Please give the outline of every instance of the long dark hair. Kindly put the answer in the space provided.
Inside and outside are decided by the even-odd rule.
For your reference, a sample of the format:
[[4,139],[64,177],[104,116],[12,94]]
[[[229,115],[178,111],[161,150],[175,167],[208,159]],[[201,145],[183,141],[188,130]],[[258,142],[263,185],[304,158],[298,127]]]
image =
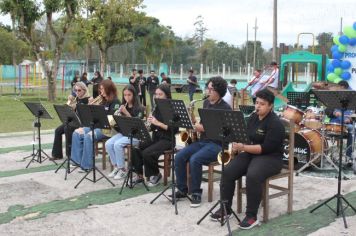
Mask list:
[[134,109],[137,109],[141,107],[141,106],[138,95],[136,91],[136,90],[133,85],[129,84],[130,85],[127,85],[123,88],[122,93],[122,104],[126,104],[127,102],[124,97],[124,91],[126,90],[130,91],[133,95],[133,100],[132,105]]

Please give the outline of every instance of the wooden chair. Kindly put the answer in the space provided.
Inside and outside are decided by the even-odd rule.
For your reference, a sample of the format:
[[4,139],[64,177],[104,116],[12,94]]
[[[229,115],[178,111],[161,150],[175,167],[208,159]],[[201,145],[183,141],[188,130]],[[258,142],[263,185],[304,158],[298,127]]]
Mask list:
[[[163,183],[165,187],[168,183],[168,177],[170,177],[171,173],[171,165],[172,157],[173,153],[172,150],[166,150],[163,155],[163,159],[159,159],[159,167],[163,169]],[[163,165],[161,164],[160,163],[163,163]]]
[[[276,175],[270,177],[265,181],[263,189],[262,205],[263,207],[263,221],[267,222],[269,218],[269,200],[275,198],[280,197],[278,196],[288,195],[288,203],[287,210],[288,214],[291,214],[293,209],[293,182],[294,160],[294,121],[290,120],[288,127],[285,128],[289,130],[289,158],[288,165],[284,165],[280,173]],[[242,193],[246,193],[246,188],[242,186],[242,179],[239,179],[237,183],[237,212],[240,213],[242,212]],[[287,186],[276,185],[271,183],[272,180],[280,179],[281,178],[288,178]],[[279,192],[272,194],[269,192],[270,188],[277,190]]]
[[[107,154],[105,146],[106,141],[110,138],[102,138],[104,139],[95,142],[95,156],[98,156],[100,153],[102,156],[102,167],[104,171],[106,168],[107,157],[106,153]],[[110,161],[111,169],[112,171],[113,169],[113,167]]]

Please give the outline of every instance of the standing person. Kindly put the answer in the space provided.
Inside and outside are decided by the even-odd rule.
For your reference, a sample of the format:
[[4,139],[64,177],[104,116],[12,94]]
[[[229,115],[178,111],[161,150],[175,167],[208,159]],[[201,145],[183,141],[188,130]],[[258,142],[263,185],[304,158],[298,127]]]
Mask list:
[[196,90],[196,88],[198,85],[196,76],[194,76],[194,72],[191,68],[191,70],[189,70],[189,75],[187,80],[188,84],[188,88],[189,98],[190,102],[193,101],[193,97]]
[[132,74],[129,78],[129,83],[135,88],[136,92],[137,95],[139,92],[139,77],[137,75],[137,71],[134,67],[134,69],[132,69]]
[[[83,171],[87,171],[93,168],[93,164],[92,159],[93,155],[92,138],[91,129],[88,127],[83,127],[76,129],[72,136],[72,141],[71,158],[74,163],[80,166]],[[104,105],[107,115],[113,115],[116,109],[120,106],[120,102],[117,97],[117,90],[115,85],[112,81],[108,80],[103,80],[99,86],[100,90],[101,102],[98,102],[98,104],[93,104],[94,105]],[[102,130],[97,127],[94,131],[95,141],[98,141],[108,136],[103,134]],[[89,99],[89,104],[93,103],[93,101]]]
[[159,85],[159,80],[157,76],[156,77],[155,72],[153,69],[150,73],[150,75],[147,79],[147,89],[149,93],[150,97],[151,106],[151,110],[153,110],[154,104],[154,94],[158,85]]
[[83,72],[82,77],[81,75],[80,81],[82,81],[88,88],[88,86],[90,83],[90,82],[87,77],[87,72]]
[[[176,139],[172,140],[171,127],[163,123],[163,118],[159,109],[155,108],[152,114],[147,119],[150,125],[150,129],[152,132],[152,143],[140,147],[140,150],[136,151],[133,157],[133,162],[134,166],[137,176],[136,183],[142,182],[144,181],[143,174],[143,165],[144,167],[144,171],[148,182],[148,186],[151,187],[158,185],[162,177],[161,173],[159,171],[158,160],[159,156],[172,147],[172,141],[174,145]],[[155,99],[172,99],[171,95],[170,86],[165,84],[161,84],[156,88],[155,95]],[[178,128],[174,128],[174,133],[178,132]]]
[[254,77],[252,79],[248,84],[243,90],[245,90],[249,87],[251,86],[250,91],[251,96],[254,104],[255,104],[256,100],[256,92],[263,86],[260,82],[261,76],[262,71],[259,69],[255,69],[253,73]]
[[[73,127],[65,124],[61,125],[55,129],[54,140],[52,150],[52,155],[51,160],[56,160],[61,159],[63,158],[62,145],[62,135],[65,134],[66,146],[66,155],[69,159],[70,157],[71,151],[72,135],[74,131],[77,127]],[[74,91],[76,95],[75,97],[71,95],[68,96],[68,100],[67,105],[69,105],[74,109],[72,110],[76,111],[76,105],[79,104],[88,104],[88,101],[89,95],[87,86],[82,82],[77,82],[74,86]]]
[[233,143],[232,151],[240,153],[226,166],[222,181],[223,189],[221,189],[222,199],[227,201],[226,214],[221,208],[211,215],[212,220],[220,220],[222,216],[225,219],[231,215],[231,209],[233,197],[235,189],[235,181],[246,175],[246,193],[247,197],[246,216],[238,226],[243,229],[249,229],[259,224],[257,217],[258,209],[262,198],[263,184],[268,177],[278,174],[281,170],[283,165],[283,141],[285,134],[285,130],[283,125],[279,118],[273,111],[274,97],[273,93],[266,89],[257,92],[256,97],[257,97],[255,107],[256,112],[251,115],[247,124],[247,132],[250,142],[249,144],[239,143]]
[[232,109],[234,110],[235,106],[234,108],[235,102],[234,102],[236,95],[237,91],[236,87],[237,81],[234,79],[232,79],[228,85],[227,87],[227,91],[224,97],[223,98],[225,102],[229,104]]
[[96,98],[99,94],[99,84],[103,81],[103,77],[101,75],[99,71],[97,71],[94,73],[94,77],[93,77],[90,82],[93,84],[93,98]]
[[71,84],[71,88],[73,89],[75,84],[78,82],[80,82],[80,79],[79,72],[75,72],[74,78],[72,79]]
[[[176,194],[176,198],[183,198],[187,196],[188,189],[187,182],[186,164],[189,163],[191,178],[191,188],[192,196],[191,207],[196,207],[200,206],[201,202],[202,188],[201,190],[202,172],[202,166],[217,161],[218,154],[221,150],[221,140],[212,140],[207,138],[204,128],[201,123],[195,125],[194,130],[201,133],[199,142],[194,142],[177,153],[175,160],[175,168],[177,180],[177,186],[178,190]],[[207,83],[207,94],[209,97],[204,101],[203,106],[204,109],[210,109],[231,110],[231,108],[222,98],[225,94],[227,90],[227,82],[222,77],[218,76],[209,79]]]
[[162,72],[160,75],[162,79],[161,82],[161,84],[167,84],[171,85],[171,78],[164,74],[166,73]]
[[[120,179],[125,178],[127,174],[127,170],[125,167],[125,155],[124,148],[130,144],[130,138],[121,134],[119,129],[118,133],[111,137],[105,144],[106,151],[108,152],[111,162],[114,167],[113,171],[107,176],[115,179]],[[115,112],[122,116],[143,118],[143,108],[140,103],[135,89],[132,85],[128,85],[123,89],[122,96],[122,104],[119,109],[119,110]],[[137,146],[140,140],[133,138],[133,145]]]
[[139,80],[139,86],[140,84],[138,94],[140,99],[140,103],[145,107],[146,107],[146,78],[147,77],[143,76],[143,71],[142,69],[138,70],[139,78],[138,76]]
[[275,61],[271,62],[268,71],[270,71],[270,75],[269,73],[268,76],[262,76],[264,77],[260,79],[260,83],[262,86],[257,90],[259,91],[269,87],[273,89],[274,90],[278,90],[279,76],[279,72],[278,65]]

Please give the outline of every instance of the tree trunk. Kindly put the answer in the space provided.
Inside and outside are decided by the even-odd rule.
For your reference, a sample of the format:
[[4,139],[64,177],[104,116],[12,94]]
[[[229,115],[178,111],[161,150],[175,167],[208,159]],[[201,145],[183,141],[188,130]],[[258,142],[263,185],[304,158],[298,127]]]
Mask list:
[[107,51],[107,49],[104,49],[99,47],[100,57],[100,72],[103,78],[105,77],[104,74],[105,69],[106,65]]

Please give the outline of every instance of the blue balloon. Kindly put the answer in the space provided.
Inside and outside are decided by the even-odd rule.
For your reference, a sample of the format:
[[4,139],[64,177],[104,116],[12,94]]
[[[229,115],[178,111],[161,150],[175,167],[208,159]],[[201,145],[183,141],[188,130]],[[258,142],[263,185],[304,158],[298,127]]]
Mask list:
[[356,38],[351,38],[349,42],[350,47],[351,46],[355,46],[356,44]]
[[339,76],[344,80],[349,80],[351,77],[351,73],[349,72],[344,72]]
[[341,65],[341,61],[337,59],[334,59],[331,64],[333,64],[331,65],[335,68],[333,69],[340,67]]
[[340,67],[341,65],[341,68],[345,70],[350,68],[351,66],[351,62],[347,60],[343,60],[345,61],[342,61]]
[[327,66],[327,71],[333,73],[334,69],[335,69],[332,63],[329,63]]
[[341,59],[343,57],[343,53],[336,51],[335,50],[332,54],[332,58],[335,59]]
[[356,22],[354,22],[353,27],[354,30],[356,30]]
[[343,36],[340,36],[339,41],[340,43],[345,45],[348,44],[350,39],[348,39],[350,38],[345,35],[341,35]]
[[334,51],[338,51],[338,45],[334,45],[332,46],[330,51],[333,53]]

